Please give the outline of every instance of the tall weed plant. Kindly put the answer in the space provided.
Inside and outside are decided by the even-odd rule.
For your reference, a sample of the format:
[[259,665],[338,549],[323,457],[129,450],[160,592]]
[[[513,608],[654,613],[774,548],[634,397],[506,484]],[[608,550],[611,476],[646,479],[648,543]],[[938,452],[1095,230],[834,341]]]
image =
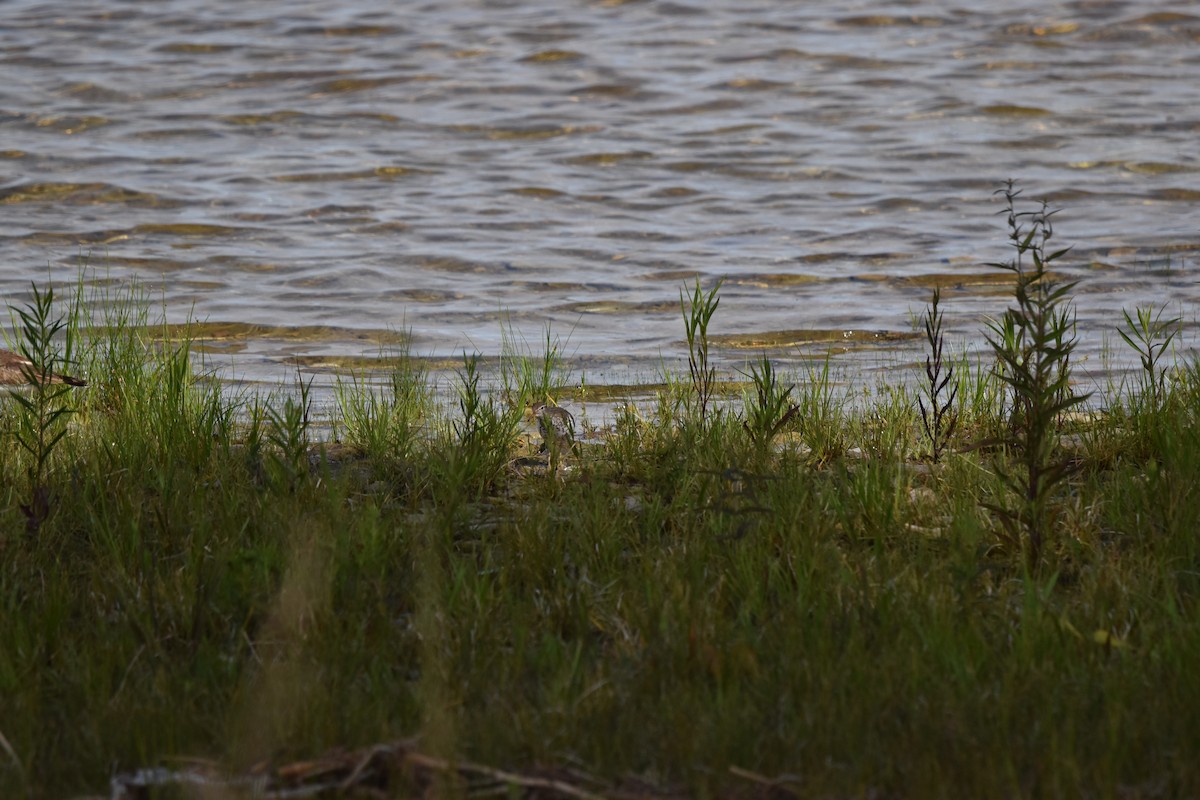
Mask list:
[[1076,471],[1076,461],[1056,455],[1061,414],[1086,402],[1090,395],[1076,393],[1071,384],[1071,356],[1076,344],[1073,315],[1068,299],[1077,282],[1058,280],[1050,270],[1070,249],[1049,249],[1054,233],[1052,218],[1055,213],[1045,202],[1033,210],[1018,210],[1019,191],[1011,180],[998,192],[1004,199],[1009,242],[1016,254],[1008,262],[991,264],[1014,273],[1014,303],[999,320],[989,323],[988,343],[996,358],[995,375],[1008,387],[1011,406],[1011,431],[999,441],[1004,447],[993,465],[1013,497],[984,505],[998,517],[1006,544],[1022,551],[1030,571],[1041,565],[1048,535],[1052,532],[1052,505],[1056,490]]
[[923,326],[929,350],[925,363],[926,382],[923,388],[925,397],[917,397],[923,428],[930,445],[930,455],[934,464],[939,461],[957,427],[958,419],[955,403],[959,387],[958,382],[952,383],[955,368],[945,354],[944,316],[940,307],[940,288],[935,288],[923,321]]
[[708,337],[708,327],[720,301],[719,292],[724,279],[718,281],[707,293],[702,289],[698,278],[691,294],[686,297],[680,289],[680,304],[683,317],[688,348],[689,372],[692,389],[690,408],[696,415],[702,425],[706,422],[716,383],[716,369],[711,363],[711,344]]
[[[50,494],[46,479],[52,453],[66,435],[68,419],[76,408],[69,398],[73,385],[82,385],[82,380],[61,377],[58,372],[65,360],[60,354],[57,339],[61,332],[73,330],[62,316],[54,317],[55,296],[52,285],[41,292],[35,283],[32,287],[32,300],[23,308],[14,309],[18,320],[18,351],[27,363],[20,369],[29,388],[27,394],[14,390],[9,391],[18,408],[16,442],[31,460],[27,469],[27,502],[20,505],[26,519],[27,533],[37,533],[52,510]],[[68,337],[68,353],[74,337]]]

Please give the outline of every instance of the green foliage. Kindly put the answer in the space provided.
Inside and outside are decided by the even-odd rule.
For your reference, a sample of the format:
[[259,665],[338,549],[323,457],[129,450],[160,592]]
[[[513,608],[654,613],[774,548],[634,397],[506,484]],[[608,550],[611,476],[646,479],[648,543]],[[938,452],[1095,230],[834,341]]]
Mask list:
[[906,461],[914,446],[917,433],[917,411],[909,389],[906,385],[881,382],[870,399],[864,396],[863,402],[867,406],[850,416],[847,437],[858,440],[860,451],[875,457],[898,461]]
[[465,492],[468,496],[476,496],[490,488],[500,475],[514,445],[523,409],[510,404],[502,407],[491,397],[486,396],[480,382],[478,356],[463,354],[463,370],[459,374],[458,402],[459,414],[451,423],[453,439],[446,447],[446,451],[438,466],[439,479],[438,484],[451,493]]
[[549,396],[554,396],[559,388],[566,383],[568,374],[564,367],[562,350],[570,340],[569,335],[565,343],[546,323],[541,352],[536,354],[528,343],[515,332],[511,325],[502,330],[503,352],[500,361],[501,382],[505,389],[506,400],[513,406],[524,408]]
[[277,484],[293,491],[308,479],[310,472],[309,460],[311,413],[311,376],[306,382],[297,369],[297,380],[298,396],[287,393],[280,408],[270,406],[266,408],[266,440],[271,448],[268,454],[268,471]]
[[1077,469],[1076,461],[1056,456],[1057,426],[1062,413],[1087,401],[1089,395],[1075,393],[1070,384],[1070,358],[1075,346],[1073,317],[1065,303],[1076,282],[1060,282],[1051,275],[1049,268],[1069,251],[1046,249],[1053,235],[1052,215],[1045,202],[1035,211],[1017,211],[1016,202],[1020,192],[1011,181],[999,193],[1004,194],[1010,243],[1016,252],[1011,261],[992,265],[1011,271],[1015,276],[1014,306],[1007,310],[1001,320],[990,324],[991,335],[986,338],[997,359],[996,375],[1009,388],[1012,407],[1012,430],[1002,443],[1016,455],[1015,468],[1002,458],[995,461],[995,468],[1015,496],[1017,505],[986,503],[1002,523],[1005,543],[1024,551],[1027,565],[1032,571],[1041,564],[1045,539],[1053,529],[1051,505],[1055,490]]
[[819,368],[808,367],[808,381],[803,384],[796,404],[799,409],[798,415],[804,439],[811,449],[814,460],[820,464],[842,455],[846,448],[844,432],[845,428],[844,402],[835,395],[835,384],[831,371],[831,362],[828,354],[822,361]]
[[55,339],[68,325],[62,317],[52,318],[54,303],[54,288],[49,285],[43,293],[34,283],[32,287],[33,297],[28,306],[14,310],[19,318],[18,352],[29,362],[20,370],[31,388],[29,397],[13,389],[9,393],[18,406],[16,441],[33,462],[26,468],[28,500],[21,507],[26,519],[26,531],[35,535],[53,509],[46,478],[51,455],[67,432],[67,422],[74,409],[69,399],[72,387],[54,379],[61,363]]
[[790,399],[795,386],[781,387],[773,366],[767,355],[763,353],[757,363],[751,365],[750,377],[754,387],[754,394],[745,397],[743,426],[757,447],[767,447],[775,437],[801,410]]
[[347,441],[362,448],[371,459],[379,463],[390,461],[402,462],[414,455],[420,443],[421,428],[432,413],[432,397],[426,369],[406,352],[401,354],[382,389],[372,385],[363,375],[355,374],[348,383],[339,379],[335,387],[335,396]]
[[929,306],[924,317],[924,329],[929,350],[925,363],[925,371],[927,382],[924,387],[925,401],[918,395],[918,400],[923,428],[930,445],[930,454],[934,463],[938,462],[957,426],[958,416],[955,405],[959,384],[950,385],[949,394],[944,394],[953,377],[954,367],[945,359],[944,346],[943,315],[940,310],[940,289],[935,289]]
[[954,367],[957,387],[956,398],[958,402],[957,411],[959,422],[957,426],[960,438],[965,438],[968,430],[974,433],[986,432],[988,437],[994,437],[1009,429],[1010,418],[1006,413],[1006,388],[1004,383],[996,378],[994,357],[990,359],[974,359],[964,351],[955,361]]
[[1124,328],[1118,327],[1118,332],[1124,340],[1138,355],[1143,371],[1140,398],[1155,408],[1160,406],[1165,394],[1165,374],[1160,363],[1162,356],[1179,332],[1180,317],[1163,320],[1162,316],[1165,306],[1156,310],[1151,306],[1142,306],[1135,309],[1136,321],[1132,318],[1127,310],[1121,310],[1126,324]]
[[689,408],[696,413],[701,425],[706,422],[716,380],[715,368],[710,364],[710,343],[708,339],[708,326],[720,302],[719,293],[723,280],[719,280],[708,292],[703,291],[697,278],[692,294],[686,298],[681,288],[680,301],[689,353],[689,372],[692,389]]

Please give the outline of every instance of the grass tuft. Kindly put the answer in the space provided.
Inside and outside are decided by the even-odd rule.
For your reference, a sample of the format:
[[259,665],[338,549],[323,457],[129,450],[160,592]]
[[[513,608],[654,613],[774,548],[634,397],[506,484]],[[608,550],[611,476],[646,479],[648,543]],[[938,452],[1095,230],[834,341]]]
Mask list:
[[757,362],[751,365],[749,376],[754,388],[754,394],[745,396],[743,427],[757,446],[761,448],[769,447],[772,441],[800,412],[800,407],[791,401],[794,384],[784,388],[780,385],[775,369],[767,356],[763,354]]
[[1132,318],[1127,310],[1122,310],[1125,326],[1117,329],[1120,336],[1137,354],[1142,368],[1142,384],[1138,399],[1143,402],[1147,402],[1154,408],[1159,407],[1165,394],[1165,373],[1161,366],[1161,359],[1179,332],[1180,317],[1162,320],[1165,306],[1155,309],[1151,306],[1142,306],[1135,309],[1136,321]]
[[695,412],[701,425],[706,423],[716,381],[716,372],[710,361],[711,346],[708,337],[708,327],[720,301],[719,292],[724,279],[718,281],[707,293],[701,289],[698,278],[690,297],[685,298],[683,290],[680,290],[680,304],[685,326],[692,394],[690,396],[691,410]]

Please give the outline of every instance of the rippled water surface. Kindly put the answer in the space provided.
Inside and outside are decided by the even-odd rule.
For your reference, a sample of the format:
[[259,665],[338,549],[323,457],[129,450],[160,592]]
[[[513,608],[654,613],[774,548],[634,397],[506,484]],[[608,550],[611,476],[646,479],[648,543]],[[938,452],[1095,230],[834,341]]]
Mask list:
[[434,2],[59,2],[11,0],[0,6],[0,293],[17,302],[31,280],[73,278],[82,258],[107,277],[135,276],[164,294],[169,318],[234,323],[237,372],[276,381],[290,356],[375,355],[380,334],[410,327],[417,354],[498,353],[505,319],[535,346],[550,323],[595,380],[618,381],[682,352],[678,289],[685,281],[727,279],[713,329],[728,336],[721,351],[729,365],[770,344],[785,358],[806,348],[802,332],[870,331],[847,339],[903,354],[921,344],[904,338],[936,282],[948,285],[944,304],[955,334],[975,340],[982,319],[1006,304],[985,263],[1008,257],[993,189],[1008,176],[1062,207],[1056,234],[1074,248],[1066,271],[1076,278],[1082,351],[1097,356],[1123,308],[1154,301],[1193,322],[1200,233],[1200,14],[1192,2],[767,2],[750,0]]

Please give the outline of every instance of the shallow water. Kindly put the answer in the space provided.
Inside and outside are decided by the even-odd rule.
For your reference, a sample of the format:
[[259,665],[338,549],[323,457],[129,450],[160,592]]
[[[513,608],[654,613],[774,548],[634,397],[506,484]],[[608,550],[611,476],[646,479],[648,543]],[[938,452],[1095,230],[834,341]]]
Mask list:
[[137,277],[162,294],[169,318],[232,323],[212,358],[226,373],[268,382],[286,379],[294,356],[311,365],[379,353],[381,335],[410,327],[416,354],[499,353],[505,324],[537,348],[549,324],[594,383],[630,381],[683,353],[678,291],[685,282],[727,279],[712,330],[731,337],[717,354],[733,367],[771,340],[780,359],[830,348],[827,333],[805,343],[797,331],[844,333],[864,368],[911,362],[922,344],[907,337],[934,284],[943,283],[951,333],[976,345],[982,320],[1006,304],[985,263],[1008,258],[994,190],[1008,176],[1059,206],[1058,241],[1076,246],[1064,270],[1077,279],[1081,355],[1095,374],[1123,308],[1154,302],[1194,323],[1200,194],[1200,17],[1191,3],[1075,2],[843,2],[465,2],[70,2],[11,0],[0,8],[0,184],[0,293],[18,303],[31,280],[72,279],[83,261],[105,278]]

